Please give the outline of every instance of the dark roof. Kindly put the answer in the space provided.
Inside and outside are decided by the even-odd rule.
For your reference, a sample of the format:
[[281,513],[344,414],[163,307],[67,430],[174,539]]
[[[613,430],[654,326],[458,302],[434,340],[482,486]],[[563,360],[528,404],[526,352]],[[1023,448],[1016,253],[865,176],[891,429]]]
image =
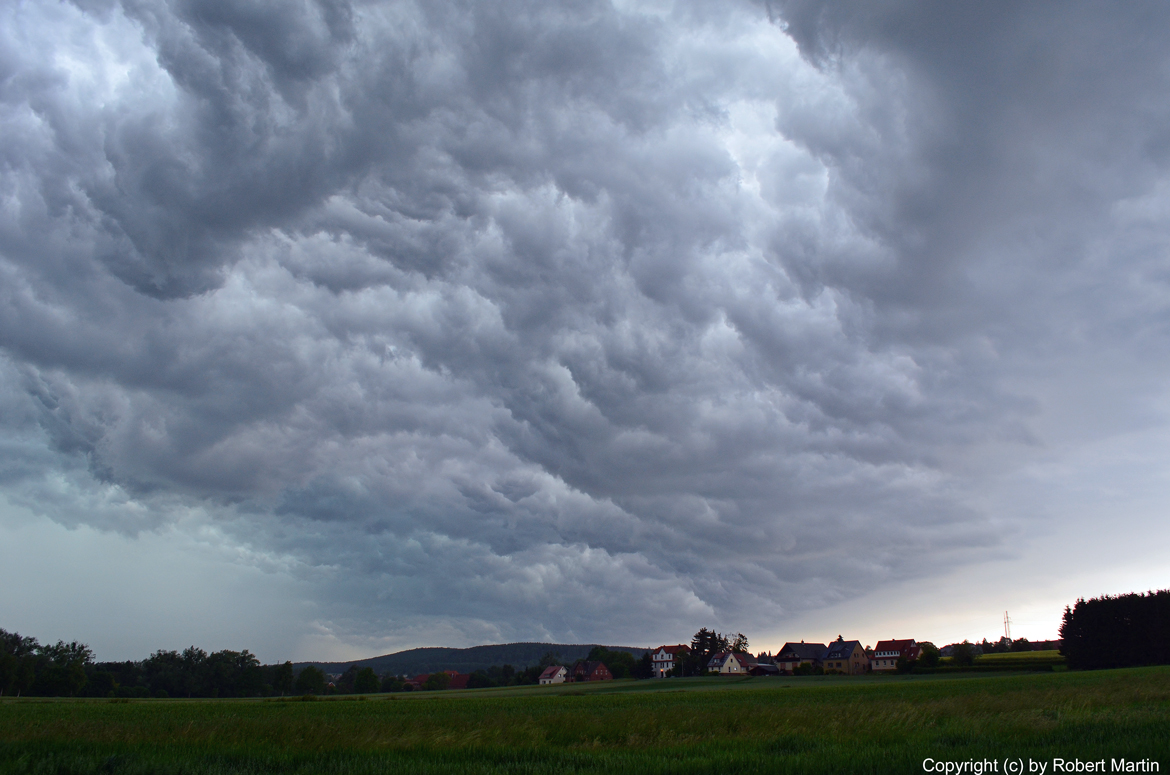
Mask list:
[[859,641],[854,640],[850,641],[836,641],[829,645],[824,657],[824,659],[848,659],[852,654],[856,648],[860,648],[864,653],[864,650]]
[[756,664],[756,659],[749,654],[738,652],[725,652],[714,653],[708,663],[708,667],[717,664],[720,668],[725,664],[728,659],[734,657],[742,668],[748,669]]
[[775,658],[776,660],[783,661],[790,659],[801,659],[818,660],[823,658],[827,648],[824,644],[818,643],[802,643],[786,643],[782,650],[778,652]]
[[563,666],[557,665],[551,665],[553,666],[546,667],[539,677],[539,680],[541,680],[555,676],[560,670],[564,669]]
[[608,673],[609,671],[607,667],[601,661],[586,661],[578,664],[574,670],[574,674],[583,673],[586,675],[591,675],[600,670],[603,670]]
[[752,675],[779,675],[779,669],[774,664],[761,662],[751,667],[749,671]]

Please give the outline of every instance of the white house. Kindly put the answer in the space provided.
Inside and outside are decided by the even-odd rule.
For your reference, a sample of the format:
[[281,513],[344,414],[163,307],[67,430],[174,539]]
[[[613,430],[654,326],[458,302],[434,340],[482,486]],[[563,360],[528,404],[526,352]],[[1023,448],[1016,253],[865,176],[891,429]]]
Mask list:
[[690,647],[680,644],[672,646],[662,646],[651,655],[653,670],[653,678],[664,678],[675,667],[676,661],[690,652]]
[[870,661],[871,669],[875,671],[891,671],[896,670],[898,658],[904,657],[909,660],[916,660],[921,653],[921,649],[913,639],[895,640],[878,641]]
[[539,677],[539,684],[544,685],[565,683],[567,674],[566,666],[554,665],[546,668]]

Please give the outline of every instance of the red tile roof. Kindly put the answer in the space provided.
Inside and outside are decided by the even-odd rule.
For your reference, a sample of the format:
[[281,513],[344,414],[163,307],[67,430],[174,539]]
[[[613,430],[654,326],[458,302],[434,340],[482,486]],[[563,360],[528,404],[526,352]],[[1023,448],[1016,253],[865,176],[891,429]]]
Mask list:
[[612,679],[612,675],[604,663],[597,661],[579,663],[574,670],[574,677],[589,680],[608,680]]
[[887,655],[894,652],[900,656],[905,655],[909,658],[916,658],[910,656],[907,652],[912,648],[916,647],[916,642],[912,639],[895,639],[891,640],[879,641],[873,650],[874,654],[880,654]]
[[684,652],[690,653],[690,647],[683,644],[677,644],[679,645],[667,646],[662,646],[658,649],[654,650],[655,655],[659,652],[664,651],[672,655],[677,655]]

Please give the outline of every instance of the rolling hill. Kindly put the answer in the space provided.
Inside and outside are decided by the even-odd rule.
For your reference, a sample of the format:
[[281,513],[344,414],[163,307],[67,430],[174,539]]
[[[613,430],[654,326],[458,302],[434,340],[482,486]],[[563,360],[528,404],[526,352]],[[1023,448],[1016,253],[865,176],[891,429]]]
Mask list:
[[[485,645],[461,649],[440,647],[418,648],[365,659],[341,662],[307,662],[293,663],[297,670],[311,664],[328,673],[342,673],[352,665],[372,668],[377,674],[412,675],[450,669],[465,673],[498,665],[509,664],[518,669],[538,663],[547,652],[557,653],[561,662],[570,664],[579,659],[584,659],[596,644],[558,644],[525,642],[520,643]],[[650,648],[619,646],[606,646],[613,651],[625,651],[639,658]]]

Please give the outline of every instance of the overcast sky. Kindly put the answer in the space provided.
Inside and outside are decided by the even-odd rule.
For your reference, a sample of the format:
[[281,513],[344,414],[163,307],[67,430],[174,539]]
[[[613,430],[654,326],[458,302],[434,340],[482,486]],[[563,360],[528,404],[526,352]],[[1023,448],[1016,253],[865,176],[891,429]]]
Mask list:
[[1008,609],[1015,637],[1054,638],[1063,606],[1079,597],[1170,586],[1170,253],[1170,7],[1162,3],[1001,3],[646,0],[347,2],[343,0],[77,0],[71,3],[3,1],[0,31],[0,627],[47,640],[83,639],[104,659],[140,658],[161,647],[249,648],[265,660],[367,656],[417,646],[540,640],[650,646],[685,641],[701,626],[747,634],[758,650],[791,640],[998,637]]

